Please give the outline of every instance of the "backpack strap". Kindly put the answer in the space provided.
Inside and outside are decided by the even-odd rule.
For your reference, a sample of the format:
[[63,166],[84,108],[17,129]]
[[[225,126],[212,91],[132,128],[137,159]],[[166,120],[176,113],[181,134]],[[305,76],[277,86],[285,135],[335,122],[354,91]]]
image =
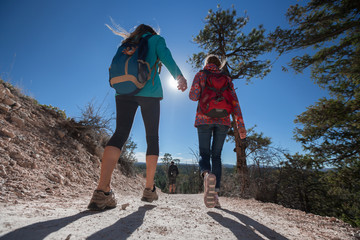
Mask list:
[[[151,34],[149,34],[142,38],[141,37],[140,43],[139,53],[149,52],[147,50],[145,51],[142,50],[145,48],[148,48],[148,41],[153,35]],[[151,68],[148,65],[150,74],[151,74],[154,69],[158,68],[159,69],[159,73],[160,75],[161,67],[161,63],[159,58],[158,57],[154,64]],[[142,55],[138,57],[138,59],[143,61],[144,63],[147,56],[144,54],[142,54]],[[152,79],[152,83],[154,86],[154,80],[156,73],[157,72],[155,72]]]
[[152,67],[151,66],[150,73],[152,73],[152,72],[156,67],[157,69],[154,74],[152,79],[152,83],[154,86],[154,80],[156,73],[157,70],[159,75],[161,71],[162,62],[161,64],[159,57],[158,59],[157,57],[157,59]]

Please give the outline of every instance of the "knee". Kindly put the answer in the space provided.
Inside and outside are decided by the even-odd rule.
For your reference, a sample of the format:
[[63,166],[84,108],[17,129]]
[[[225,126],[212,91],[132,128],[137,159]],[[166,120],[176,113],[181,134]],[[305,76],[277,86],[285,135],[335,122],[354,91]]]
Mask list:
[[221,155],[222,149],[212,149],[211,154],[212,158],[216,160],[221,160]]
[[126,141],[128,137],[129,136],[124,134],[120,134],[116,132],[115,132],[108,142],[106,146],[111,146],[119,148],[121,150]]
[[206,157],[210,157],[210,149],[206,148],[199,148],[199,152],[200,156]]
[[147,143],[147,155],[159,155],[159,137],[157,136],[148,136],[146,137]]
[[221,165],[221,155],[217,154],[213,155],[215,154],[212,154],[212,159],[211,157],[212,161],[212,164],[215,165]]

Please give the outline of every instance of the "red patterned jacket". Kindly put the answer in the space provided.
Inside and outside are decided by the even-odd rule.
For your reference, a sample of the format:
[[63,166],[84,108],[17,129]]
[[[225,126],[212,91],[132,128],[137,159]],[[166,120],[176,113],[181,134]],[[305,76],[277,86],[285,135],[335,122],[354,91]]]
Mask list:
[[[205,87],[206,73],[199,71],[195,76],[189,94],[189,98],[194,101],[199,101],[201,94],[201,90]],[[234,108],[234,113],[237,126],[240,136],[242,139],[246,137],[246,131],[243,119],[241,110],[236,93],[233,84],[229,76],[230,87],[233,96],[236,101],[236,104]],[[197,109],[195,124],[195,127],[206,124],[216,124],[225,125],[231,127],[230,116],[222,118],[211,118],[201,113],[199,106]],[[214,64],[208,64],[203,68],[212,72],[219,73],[220,69]]]

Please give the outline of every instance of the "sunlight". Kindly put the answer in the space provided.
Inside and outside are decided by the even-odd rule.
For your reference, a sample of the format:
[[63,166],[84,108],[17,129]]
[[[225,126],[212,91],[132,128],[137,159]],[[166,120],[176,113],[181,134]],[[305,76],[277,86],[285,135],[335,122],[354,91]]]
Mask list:
[[171,90],[178,90],[177,87],[177,81],[171,76],[170,76],[167,81],[167,84]]

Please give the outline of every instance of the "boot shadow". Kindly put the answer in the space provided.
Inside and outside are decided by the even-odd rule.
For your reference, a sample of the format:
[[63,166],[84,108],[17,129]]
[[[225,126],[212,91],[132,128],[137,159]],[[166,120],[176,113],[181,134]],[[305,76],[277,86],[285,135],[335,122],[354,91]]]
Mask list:
[[116,223],[99,231],[86,238],[86,239],[90,240],[107,239],[120,239],[118,240],[126,239],[137,229],[143,224],[144,218],[146,211],[147,211],[151,210],[157,206],[153,205],[150,205],[149,204],[139,207],[138,211],[135,212],[121,219],[119,219]]
[[57,219],[50,220],[36,223],[17,229],[4,235],[0,237],[0,240],[20,240],[24,239],[31,240],[38,240],[43,239],[50,234],[57,231],[71,223],[83,217],[99,213],[99,212],[90,211],[86,210],[78,213],[74,215]]
[[243,239],[260,240],[265,239],[288,240],[288,239],[275,231],[244,215],[237,212],[235,212],[222,208],[218,210],[220,210],[231,215],[235,216],[239,221],[239,222],[224,216],[218,213],[212,212],[208,212],[208,215],[225,227],[232,231],[235,236],[239,239]]

